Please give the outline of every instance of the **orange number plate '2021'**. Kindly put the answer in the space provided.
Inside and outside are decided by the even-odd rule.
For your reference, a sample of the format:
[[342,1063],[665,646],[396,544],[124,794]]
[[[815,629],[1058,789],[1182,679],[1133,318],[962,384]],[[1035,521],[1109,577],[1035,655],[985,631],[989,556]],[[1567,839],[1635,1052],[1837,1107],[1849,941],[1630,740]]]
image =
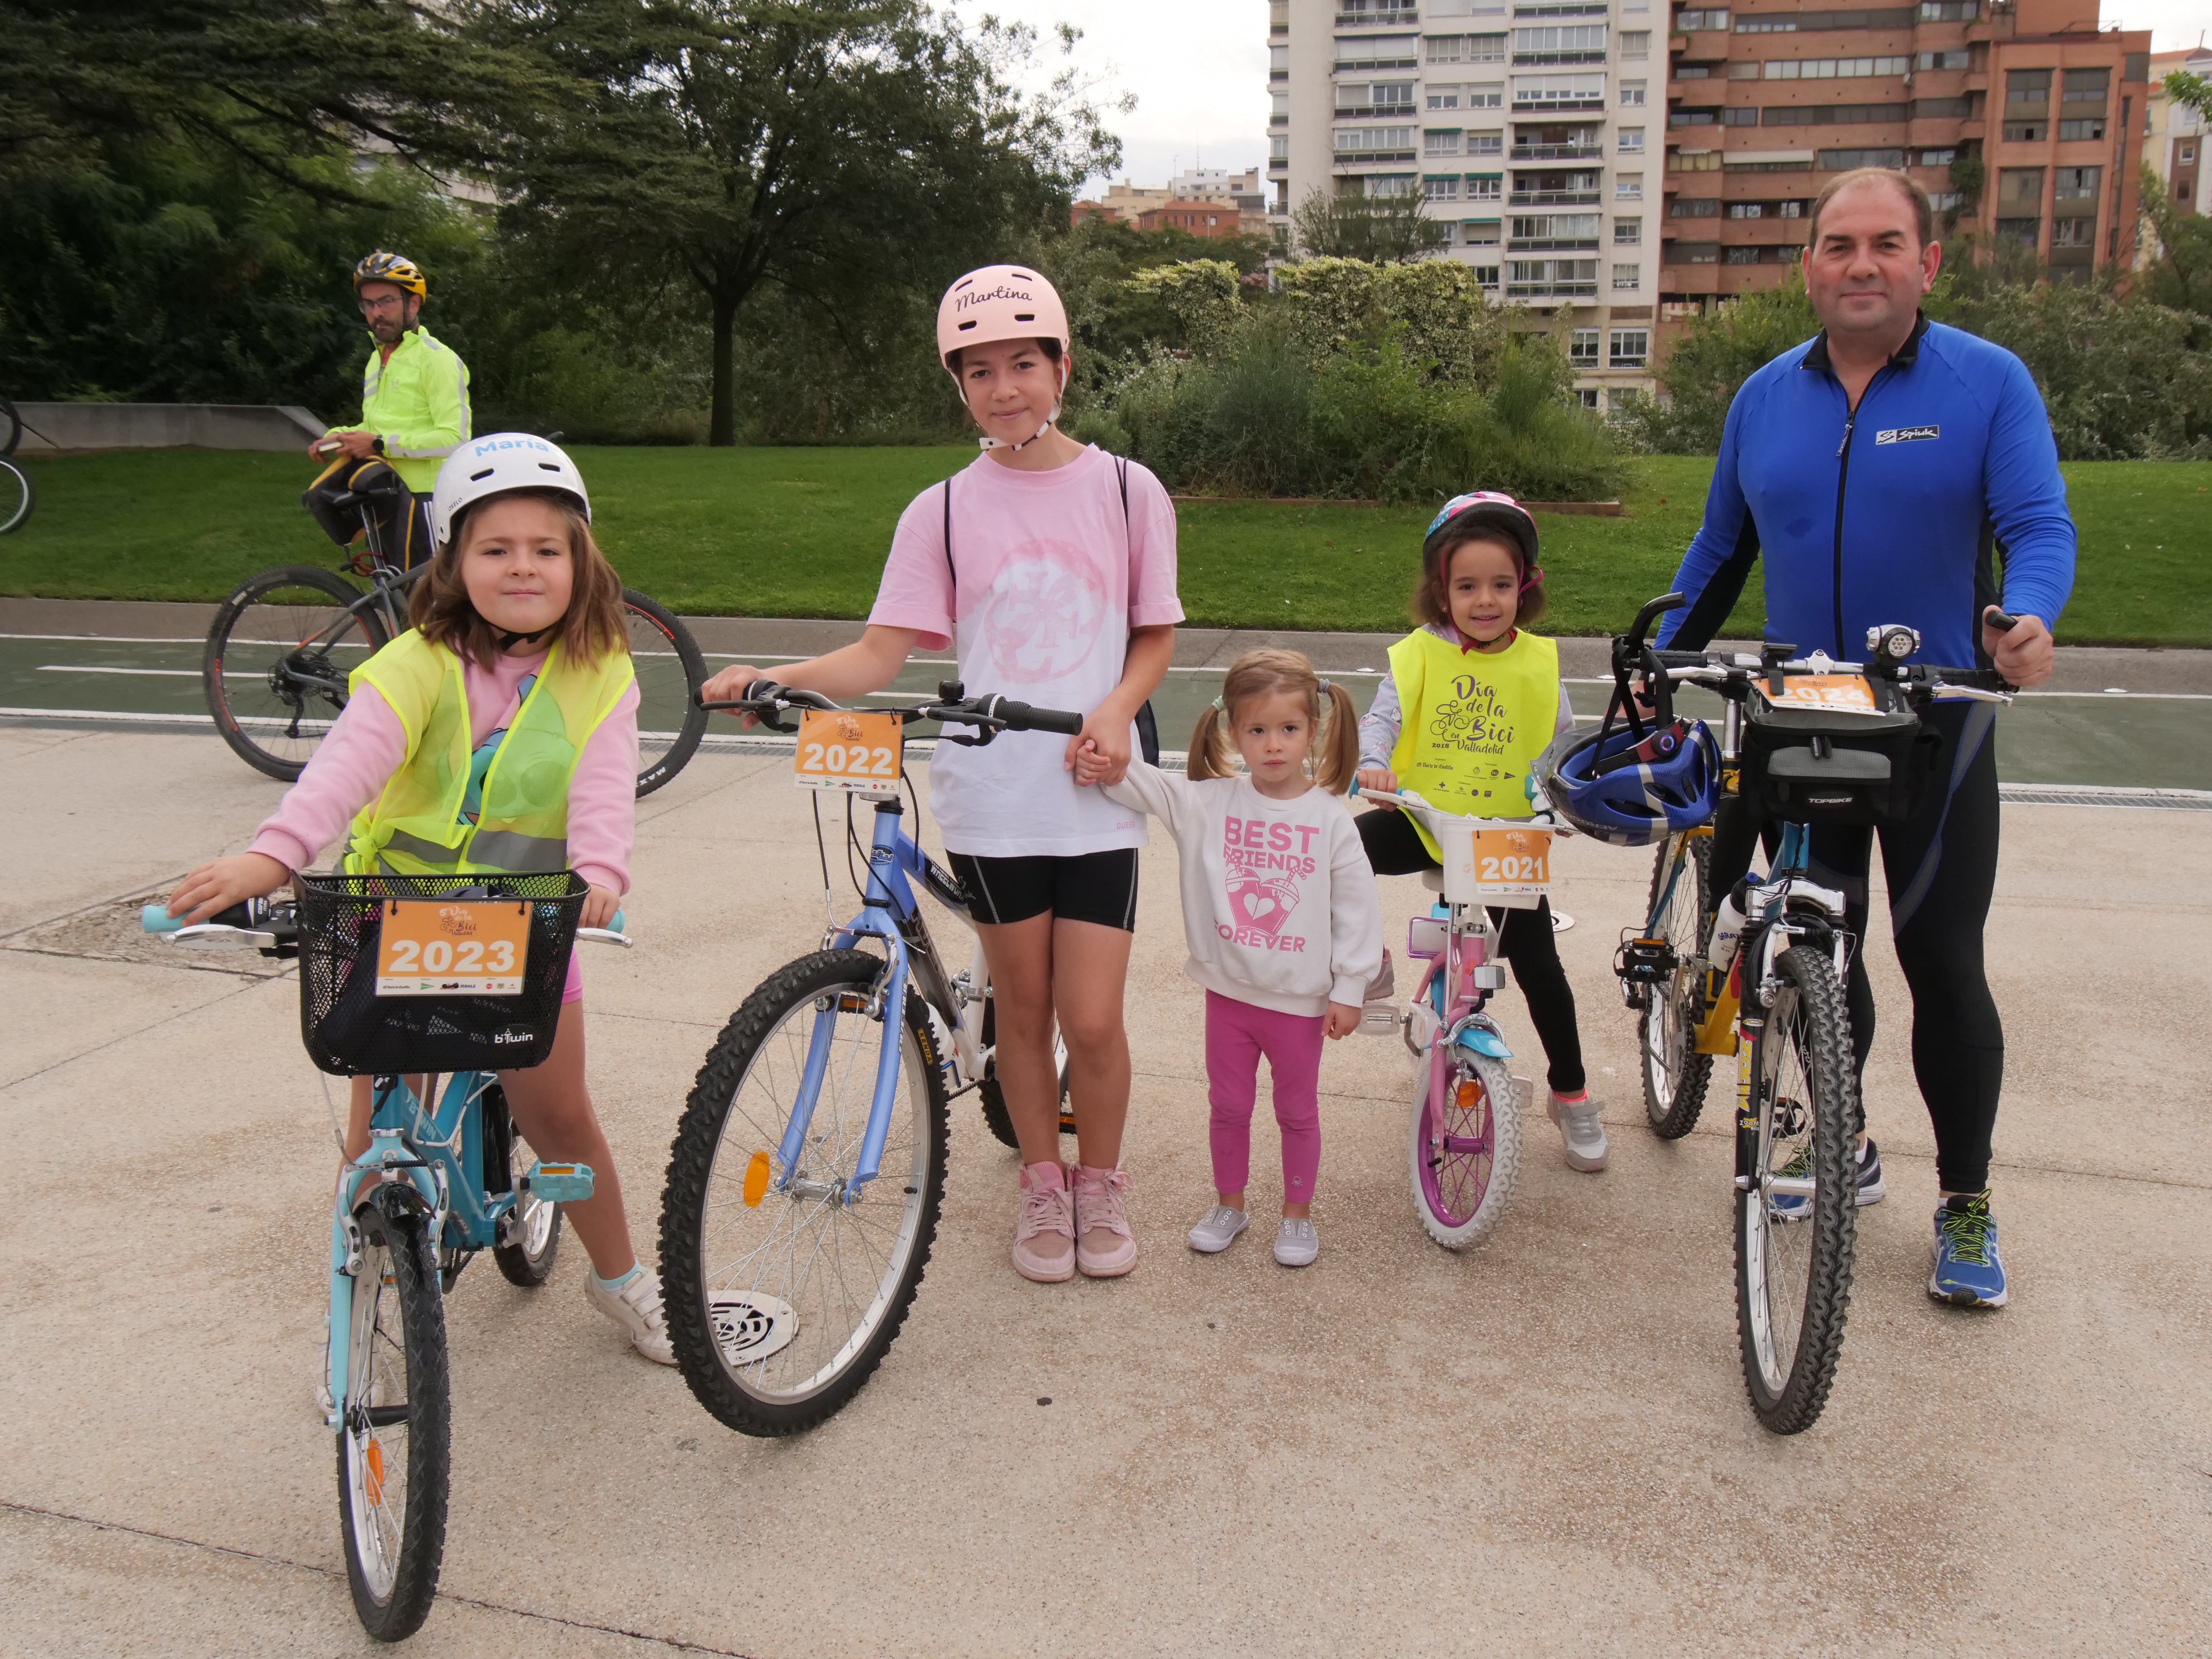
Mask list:
[[903,721],[896,713],[805,710],[802,714],[797,744],[795,780],[800,787],[873,793],[895,791],[900,778]]
[[526,957],[529,905],[514,902],[386,901],[384,903],[376,992],[379,996],[447,995],[520,996]]
[[1476,880],[1484,890],[1510,893],[1541,893],[1549,884],[1548,857],[1551,838],[1548,830],[1477,830],[1473,836],[1473,863]]

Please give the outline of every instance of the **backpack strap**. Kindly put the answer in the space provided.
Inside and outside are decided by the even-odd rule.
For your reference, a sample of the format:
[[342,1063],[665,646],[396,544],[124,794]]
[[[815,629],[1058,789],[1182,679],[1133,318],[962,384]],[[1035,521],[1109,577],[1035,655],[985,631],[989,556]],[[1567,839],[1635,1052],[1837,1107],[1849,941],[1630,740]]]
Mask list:
[[949,477],[943,483],[943,530],[944,549],[957,605],[957,568],[953,562],[951,549],[951,480]]

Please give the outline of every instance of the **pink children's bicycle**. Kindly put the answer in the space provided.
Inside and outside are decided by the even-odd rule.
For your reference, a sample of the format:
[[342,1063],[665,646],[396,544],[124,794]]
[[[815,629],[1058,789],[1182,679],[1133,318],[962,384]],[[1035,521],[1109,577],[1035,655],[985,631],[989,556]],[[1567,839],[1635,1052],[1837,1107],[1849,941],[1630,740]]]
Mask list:
[[1415,1209],[1428,1235],[1454,1250],[1481,1243],[1494,1232],[1511,1197],[1522,1156],[1522,1111],[1528,1084],[1509,1072],[1510,1049],[1486,1005],[1506,979],[1490,908],[1535,908],[1548,892],[1550,837],[1561,830],[1549,818],[1482,819],[1441,812],[1413,792],[1367,795],[1416,814],[1438,842],[1443,867],[1423,878],[1442,898],[1408,927],[1407,955],[1426,963],[1406,1012],[1370,1007],[1363,1028],[1376,1033],[1399,1032],[1421,1067],[1409,1132],[1409,1172]]

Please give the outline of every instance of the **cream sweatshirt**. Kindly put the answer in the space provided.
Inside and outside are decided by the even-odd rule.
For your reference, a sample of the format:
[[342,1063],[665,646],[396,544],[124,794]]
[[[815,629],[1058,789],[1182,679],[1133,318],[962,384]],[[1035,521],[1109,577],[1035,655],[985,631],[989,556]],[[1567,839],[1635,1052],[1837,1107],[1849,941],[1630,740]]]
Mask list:
[[1165,823],[1180,848],[1180,889],[1189,954],[1185,969],[1200,986],[1255,1006],[1303,1016],[1320,1016],[1332,1001],[1358,1007],[1382,962],[1382,925],[1375,878],[1344,800],[1317,787],[1291,800],[1270,799],[1242,777],[1194,781],[1133,759],[1123,781],[1104,790],[1115,801],[1149,811]]

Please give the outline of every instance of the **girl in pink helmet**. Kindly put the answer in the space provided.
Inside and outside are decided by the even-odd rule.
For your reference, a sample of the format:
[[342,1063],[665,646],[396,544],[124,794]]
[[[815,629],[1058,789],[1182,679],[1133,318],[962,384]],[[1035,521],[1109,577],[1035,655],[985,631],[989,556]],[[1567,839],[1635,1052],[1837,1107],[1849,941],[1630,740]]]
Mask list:
[[[1043,1282],[1126,1274],[1137,1260],[1119,1160],[1132,1073],[1121,1014],[1146,817],[1073,781],[1079,752],[1118,782],[1137,742],[1133,720],[1170,665],[1177,622],[1175,512],[1164,489],[1146,468],[1072,441],[1055,426],[1070,369],[1070,334],[1063,304],[1048,281],[1021,266],[994,265],[968,273],[944,295],[938,318],[939,353],[982,435],[978,459],[916,497],[901,516],[869,623],[855,644],[776,671],[775,680],[843,701],[888,686],[914,649],[954,649],[969,692],[1000,691],[1036,705],[1089,711],[1079,737],[1005,733],[984,748],[940,745],[931,764],[931,803],[952,865],[969,892],[996,997],[997,1068],[1024,1158],[1012,1261],[1024,1277]],[[1067,1044],[1079,1161],[1060,1161],[1054,1020]],[[719,672],[705,688],[708,701],[737,698],[763,672],[743,664]]]

